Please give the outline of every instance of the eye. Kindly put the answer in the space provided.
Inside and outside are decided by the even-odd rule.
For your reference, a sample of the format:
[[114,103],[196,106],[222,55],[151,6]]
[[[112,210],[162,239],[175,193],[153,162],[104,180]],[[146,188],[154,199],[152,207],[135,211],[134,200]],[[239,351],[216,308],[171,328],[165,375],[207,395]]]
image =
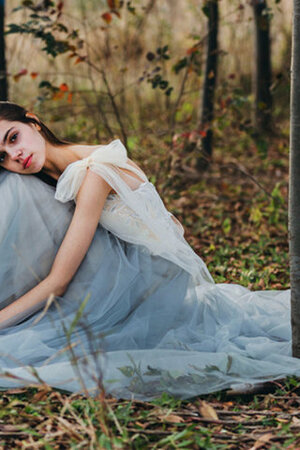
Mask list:
[[14,143],[16,141],[18,134],[19,133],[13,133],[10,137],[9,141],[11,142],[9,143]]
[[6,154],[5,152],[0,152],[0,163],[4,163],[5,160]]

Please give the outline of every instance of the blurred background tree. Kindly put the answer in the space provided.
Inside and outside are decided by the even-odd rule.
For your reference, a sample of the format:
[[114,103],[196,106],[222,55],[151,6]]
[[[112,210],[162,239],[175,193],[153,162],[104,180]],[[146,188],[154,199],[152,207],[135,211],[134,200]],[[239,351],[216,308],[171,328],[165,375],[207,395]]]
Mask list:
[[255,35],[255,41],[254,45],[255,53],[253,81],[254,93],[254,122],[258,133],[271,131],[272,103],[271,87],[272,81],[271,54],[270,31],[270,25],[273,12],[269,7],[266,0],[253,0]]
[[[200,128],[203,131],[202,142],[203,157],[210,158],[212,155],[212,146],[213,132],[212,127],[214,115],[214,105],[215,93],[217,82],[218,60],[218,35],[219,7],[218,0],[208,0],[204,3],[203,12],[207,15],[208,21],[206,60],[205,73],[202,92],[202,104]],[[200,162],[205,158],[199,158],[197,167],[201,168],[204,165]]]
[[292,346],[293,356],[300,358],[300,257],[300,205],[299,201],[300,193],[300,131],[299,127],[300,115],[300,25],[299,21],[300,11],[300,0],[294,0],[293,28],[292,73],[291,106],[291,127],[290,150],[290,180],[289,203],[289,220],[290,242],[290,261],[291,283],[291,313],[292,335]]
[[7,100],[7,78],[6,67],[5,46],[4,28],[5,16],[5,0],[0,0],[0,100],[4,101]]
[[[272,114],[274,120],[283,119],[282,126],[286,126],[289,85],[288,56],[290,52],[290,30],[291,4],[286,0],[242,0],[205,0],[185,0],[181,2],[146,0],[104,0],[44,1],[26,0],[20,3],[15,0],[15,7],[7,10],[7,43],[9,58],[8,72],[11,82],[10,99],[34,109],[53,122],[59,133],[70,139],[94,142],[106,141],[116,136],[121,137],[131,153],[135,153],[145,138],[149,147],[165,147],[166,168],[176,173],[179,164],[188,177],[197,178],[196,172],[207,166],[200,163],[213,154],[212,137],[214,133],[214,148],[224,147],[225,130],[230,128],[232,139],[236,136],[241,142],[252,146],[262,157],[266,156]],[[273,65],[271,72],[271,54]]]

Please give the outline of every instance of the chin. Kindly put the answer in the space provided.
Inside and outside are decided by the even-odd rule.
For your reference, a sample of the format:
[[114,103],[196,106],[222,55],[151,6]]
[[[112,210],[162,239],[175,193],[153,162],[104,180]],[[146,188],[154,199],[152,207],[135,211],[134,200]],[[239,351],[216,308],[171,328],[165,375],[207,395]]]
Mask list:
[[38,162],[37,163],[33,163],[32,166],[31,168],[30,166],[30,173],[35,174],[41,172],[43,168],[43,164]]

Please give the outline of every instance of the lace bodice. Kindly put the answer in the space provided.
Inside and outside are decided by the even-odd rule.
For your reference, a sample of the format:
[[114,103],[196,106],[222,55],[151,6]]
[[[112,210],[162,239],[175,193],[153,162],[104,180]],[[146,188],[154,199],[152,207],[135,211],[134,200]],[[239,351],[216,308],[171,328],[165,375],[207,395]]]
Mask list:
[[[75,199],[88,168],[104,178],[107,183],[112,187],[116,194],[110,194],[107,198],[100,219],[100,224],[105,228],[127,242],[145,246],[152,254],[161,256],[173,262],[192,274],[198,283],[213,281],[203,261],[194,252],[183,237],[184,231],[181,225],[165,207],[154,185],[147,179],[146,175],[128,162],[126,149],[118,139],[108,145],[99,147],[88,157],[70,164],[58,180],[55,198],[63,202]],[[128,172],[138,175],[140,181],[130,176]],[[129,185],[130,179],[135,181],[135,186]],[[126,173],[121,169],[126,169]]]
[[[161,238],[155,234],[147,224],[139,216],[135,211],[124,203],[118,194],[110,194],[107,199],[102,212],[100,220],[101,225],[124,240],[135,243],[147,242],[148,248],[151,244],[151,249],[153,253],[159,253],[159,249]],[[164,223],[165,229],[171,232],[176,232],[183,236],[184,230],[178,221],[177,225],[172,219],[172,214],[165,209],[161,204],[161,200],[154,186],[151,182],[147,181],[140,184],[132,193],[133,198],[140,198],[147,205],[148,211],[153,219],[159,214]],[[178,229],[174,230],[174,225]]]
[[[112,232],[122,239],[132,241],[137,234],[141,239],[142,235],[145,239],[153,241],[154,244],[159,241],[156,237],[146,225],[132,209],[124,203],[118,195],[114,194],[110,194],[107,199],[101,215],[100,222],[103,227]],[[150,183],[144,182],[135,190],[141,192],[142,191],[144,196],[151,197]],[[135,193],[136,196],[138,192]]]

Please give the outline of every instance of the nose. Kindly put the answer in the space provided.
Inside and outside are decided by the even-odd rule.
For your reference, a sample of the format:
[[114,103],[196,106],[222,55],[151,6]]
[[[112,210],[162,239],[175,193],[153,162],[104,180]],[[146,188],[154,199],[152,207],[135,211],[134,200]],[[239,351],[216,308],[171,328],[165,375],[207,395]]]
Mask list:
[[9,153],[12,160],[17,160],[23,153],[23,151],[19,149],[15,149],[8,152]]

